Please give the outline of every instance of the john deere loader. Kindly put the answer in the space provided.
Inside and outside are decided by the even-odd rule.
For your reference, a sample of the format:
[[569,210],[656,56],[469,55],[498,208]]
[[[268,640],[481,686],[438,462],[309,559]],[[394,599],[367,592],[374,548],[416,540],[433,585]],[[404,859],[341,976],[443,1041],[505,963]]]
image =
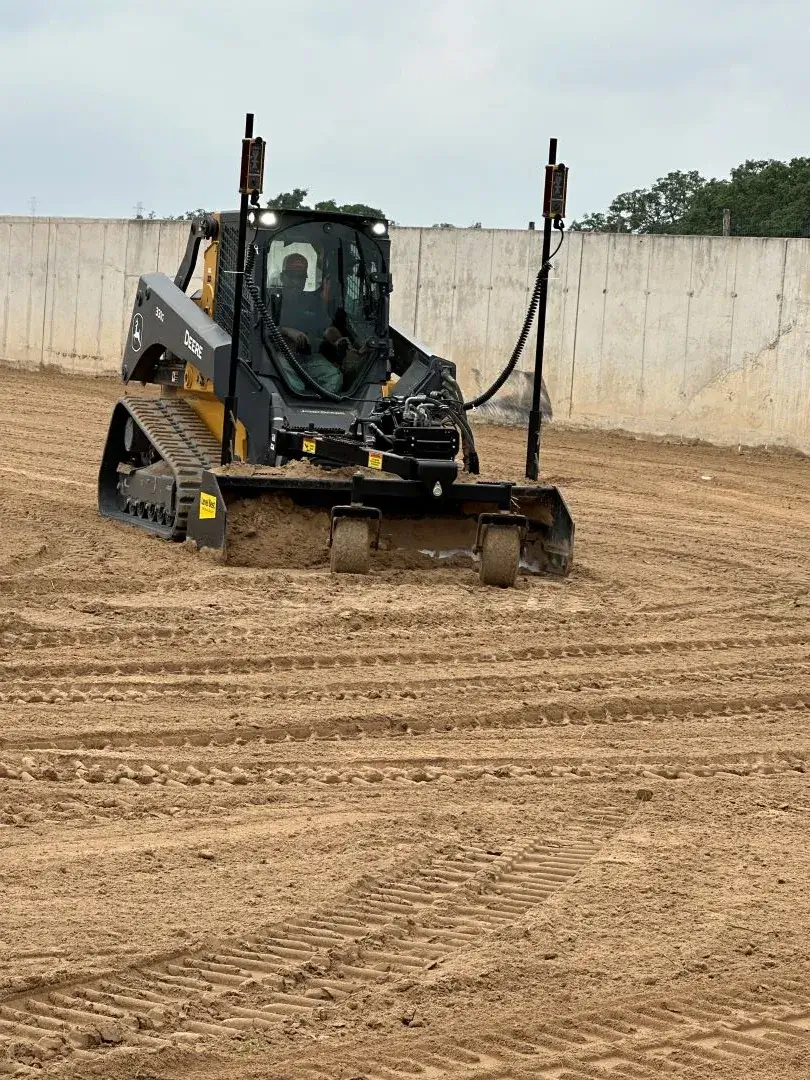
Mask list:
[[[329,558],[332,572],[367,573],[379,553],[408,548],[417,562],[470,561],[486,585],[512,586],[520,570],[566,575],[572,560],[573,524],[564,500],[553,485],[477,481],[479,464],[468,416],[473,403],[463,399],[453,366],[389,323],[390,247],[387,221],[340,213],[269,209],[254,205],[247,216],[235,211],[203,215],[192,221],[187,251],[175,278],[148,272],[139,281],[121,371],[124,384],[154,384],[160,391],[123,396],[114,408],[99,474],[99,509],[103,515],[169,541],[186,540],[228,558],[233,524],[245,509],[269,501],[276,507],[262,549],[282,545],[285,515],[303,514],[312,527],[311,548]],[[204,240],[203,285],[196,296],[187,293]]]

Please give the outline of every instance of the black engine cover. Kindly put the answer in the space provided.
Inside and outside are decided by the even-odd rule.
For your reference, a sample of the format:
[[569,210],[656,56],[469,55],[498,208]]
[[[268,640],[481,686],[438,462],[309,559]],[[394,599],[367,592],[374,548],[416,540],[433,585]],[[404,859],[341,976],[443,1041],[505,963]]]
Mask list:
[[460,445],[459,434],[455,428],[445,427],[432,427],[400,425],[394,428],[392,435],[393,444],[391,448],[394,453],[407,457],[415,457],[421,459],[444,459],[452,461],[458,453]]

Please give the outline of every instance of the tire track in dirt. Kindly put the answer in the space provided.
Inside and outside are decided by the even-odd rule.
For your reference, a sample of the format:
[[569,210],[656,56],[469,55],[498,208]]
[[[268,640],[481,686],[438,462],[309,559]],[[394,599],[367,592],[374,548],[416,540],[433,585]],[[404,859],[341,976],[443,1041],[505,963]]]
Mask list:
[[[368,642],[359,639],[354,650],[334,652],[333,643],[310,640],[307,653],[276,654],[277,640],[260,632],[242,630],[225,623],[213,631],[210,620],[203,627],[149,623],[113,629],[94,627],[63,629],[33,628],[16,614],[0,612],[0,685],[15,687],[46,673],[52,679],[97,678],[121,672],[123,676],[154,673],[182,675],[274,673],[363,671],[402,666],[401,653],[380,649],[379,636]],[[615,632],[611,640],[584,640],[567,627],[542,635],[549,638],[530,647],[510,642],[507,630],[495,627],[500,644],[498,650],[458,650],[456,641],[448,641],[447,648],[420,648],[415,640],[408,640],[409,670],[453,672],[483,664],[492,669],[515,664],[607,662],[620,657],[673,657],[726,652],[730,658],[745,650],[796,649],[810,644],[806,617],[798,606],[793,611],[781,600],[771,612],[749,604],[725,605],[716,612],[717,632],[706,635],[707,623],[711,623],[704,594],[688,605],[683,617],[668,610],[625,618],[615,615],[603,625]],[[730,636],[727,629],[729,620],[777,628],[779,633]],[[662,637],[657,622],[664,623],[670,631],[677,625],[678,635]],[[616,640],[616,629],[639,636]],[[694,635],[689,624],[698,620],[702,633]],[[589,615],[588,622],[598,632],[601,621]],[[194,656],[186,654],[191,636],[195,644]],[[95,659],[77,663],[76,656],[89,655]],[[35,652],[36,661],[25,658]]]
[[360,883],[343,901],[330,909],[286,922],[273,930],[211,944],[210,948],[179,954],[86,983],[41,988],[0,1002],[0,1042],[10,1060],[33,1067],[74,1054],[96,1053],[121,1045],[157,1048],[206,1036],[222,1037],[273,1029],[286,1017],[334,1009],[353,994],[396,976],[412,977],[437,965],[444,956],[475,944],[485,935],[510,924],[571,881],[627,819],[629,812],[610,807],[580,815],[560,836],[499,847],[476,847],[436,855],[423,867]]
[[[13,578],[26,578],[29,574],[52,566],[63,558],[64,552],[55,546],[52,541],[42,541],[32,545],[29,550],[20,552],[13,552],[5,557],[0,564],[0,595],[2,595],[4,582]],[[4,635],[0,631],[0,644],[2,644]]]
[[[352,680],[350,692],[346,687],[345,669],[311,654],[284,662],[187,658],[167,661],[165,657],[89,664],[6,664],[0,675],[0,699],[30,701],[28,696],[71,693],[111,693],[124,686],[126,695],[155,689],[193,691],[200,694],[218,693],[231,680],[237,680],[230,692],[238,693],[246,675],[251,677],[250,687],[242,696],[258,696],[259,688],[289,697],[317,692],[324,701],[348,692],[359,698],[391,685],[391,671],[397,669],[395,658],[380,658],[360,668],[367,676]],[[692,647],[639,650],[630,654],[620,646],[596,660],[606,660],[605,666],[592,662],[595,657],[573,649],[550,659],[518,655],[486,656],[473,663],[435,664],[419,666],[426,674],[415,677],[410,663],[390,695],[407,695],[409,691],[468,685],[484,689],[495,680],[501,688],[506,678],[523,690],[520,681],[542,678],[548,689],[566,689],[566,682],[581,690],[583,677],[596,689],[605,688],[605,680],[632,687],[661,681],[661,677],[672,673],[679,681],[729,671],[749,677],[763,673],[801,667],[810,657],[810,641],[781,640],[775,643],[754,642],[750,645],[718,643],[701,649]],[[705,658],[705,666],[671,666],[671,661],[688,660],[695,655]],[[641,654],[649,660],[642,670],[633,661]],[[214,692],[209,687],[214,676],[218,677]],[[314,685],[301,675],[314,675]],[[740,651],[750,652],[750,657],[739,656]],[[439,669],[441,678],[430,672]]]
[[[696,998],[654,998],[601,1011],[580,1014],[523,1028],[520,1015],[514,1028],[506,1026],[482,1035],[443,1039],[440,1045],[428,1038],[413,1037],[415,1044],[400,1054],[384,1053],[363,1058],[361,1072],[365,1080],[399,1080],[416,1077],[425,1080],[463,1077],[478,1080],[512,1077],[530,1077],[545,1080],[653,1080],[661,1074],[679,1076],[686,1070],[710,1070],[719,1063],[738,1065],[742,1071],[751,1059],[781,1051],[806,1049],[810,1044],[810,993],[806,980],[779,978],[726,993],[719,991]],[[315,1080],[333,1080],[334,1073],[300,1059],[295,1076]]]
[[[0,703],[23,704],[129,701],[147,702],[158,697],[219,697],[226,692],[230,701],[247,703],[259,699],[292,702],[316,703],[421,700],[443,694],[459,698],[463,693],[502,698],[505,688],[515,695],[532,694],[541,683],[548,693],[623,691],[646,691],[652,681],[661,686],[703,685],[710,679],[716,682],[729,674],[737,685],[741,680],[740,657],[712,660],[704,667],[674,667],[669,663],[649,662],[641,672],[627,671],[617,662],[602,669],[592,664],[571,672],[525,666],[493,672],[483,664],[454,675],[414,677],[411,671],[391,686],[391,669],[381,670],[371,677],[355,679],[347,689],[344,672],[335,673],[334,680],[325,679],[322,671],[314,682],[296,677],[280,679],[273,673],[253,674],[247,687],[243,674],[231,671],[224,673],[186,671],[179,675],[139,672],[106,679],[97,677],[66,677],[45,681],[30,677],[20,684],[9,683],[0,694]],[[788,655],[784,645],[769,659],[758,650],[744,669],[746,682],[756,679],[761,687],[770,680],[789,678],[792,683],[810,680],[810,651],[803,644],[796,655]],[[216,674],[216,688],[204,688]]]
[[[725,694],[722,687],[713,687],[714,698],[704,694],[639,694],[629,698],[619,695],[579,705],[573,700],[552,702],[545,696],[528,696],[518,707],[478,701],[474,707],[442,709],[442,714],[425,721],[423,705],[415,701],[413,711],[357,712],[350,709],[344,717],[298,720],[267,726],[252,722],[227,733],[212,727],[157,730],[148,732],[88,731],[76,736],[26,736],[0,739],[0,745],[6,750],[67,749],[126,749],[177,746],[219,746],[317,740],[405,737],[461,731],[522,730],[561,726],[587,726],[602,724],[660,723],[682,719],[703,720],[739,718],[745,720],[769,714],[801,714],[810,707],[810,693],[785,689],[767,693],[754,690],[749,694]],[[349,699],[346,706],[357,704]]]
[[[650,560],[650,570],[645,580],[656,581],[659,585],[668,578],[673,582],[693,583],[696,571],[708,577],[722,573],[748,573],[752,575],[765,575],[772,580],[776,579],[783,585],[788,583],[805,587],[810,583],[810,572],[801,568],[807,558],[802,549],[783,553],[779,558],[775,558],[773,549],[768,549],[761,560],[725,557],[706,557],[696,543],[695,547],[648,543],[646,536],[636,549],[639,561],[646,559]],[[632,551],[631,547],[623,548],[623,554],[626,558]],[[652,556],[659,556],[656,564],[652,564]]]
[[[47,670],[51,678],[62,676],[68,678],[158,674],[169,675],[231,674],[238,675],[288,671],[366,669],[373,666],[384,669],[402,665],[401,653],[387,650],[334,652],[328,643],[323,653],[317,652],[317,643],[310,642],[306,653],[270,655],[190,657],[174,660],[163,656],[150,660],[145,658],[78,661],[13,661],[4,665],[0,680],[31,677]],[[653,638],[625,641],[569,641],[555,645],[511,647],[507,643],[500,648],[437,656],[435,648],[408,652],[408,667],[418,665],[420,669],[463,667],[544,661],[667,655],[748,649],[755,650],[810,646],[810,630],[805,624],[795,631],[764,635],[720,635],[716,637]],[[166,640],[166,631],[156,633],[155,640],[162,645]],[[251,640],[254,650],[257,643],[254,636]]]
[[[541,642],[531,650],[540,659],[539,649],[561,647],[550,629],[566,623],[566,642],[575,647],[600,648],[599,636],[608,633],[614,636],[603,645],[614,648],[617,625],[627,632],[640,634],[639,647],[648,643],[654,648],[662,642],[659,625],[651,635],[650,623],[663,623],[670,632],[676,625],[684,634],[692,622],[699,622],[702,633],[698,640],[705,640],[708,623],[717,620],[717,641],[729,638],[729,617],[778,625],[783,632],[795,621],[797,633],[807,625],[798,610],[792,616],[783,599],[766,590],[753,599],[750,586],[735,596],[733,589],[705,584],[682,591],[677,600],[651,600],[641,595],[628,600],[623,608],[613,603],[609,615],[602,613],[598,604],[588,607],[589,637],[580,640],[581,631],[567,624],[567,614],[550,604],[541,608],[544,622],[535,635]],[[277,648],[277,638],[260,626],[247,628],[221,618],[214,609],[208,618],[190,627],[187,610],[165,609],[160,625],[155,625],[154,618],[142,620],[143,614],[153,614],[154,600],[139,606],[135,593],[126,602],[127,623],[79,627],[44,625],[10,612],[0,613],[0,645],[18,653],[24,650],[135,644],[139,647],[172,643],[187,645],[190,631],[198,645],[212,645],[242,654],[247,646],[257,655],[270,646]],[[83,603],[78,609],[81,614],[110,619],[121,614],[121,604],[100,600]],[[435,649],[415,649],[413,656],[421,662],[437,663]],[[450,649],[445,658],[448,663],[474,661],[479,654],[474,651],[459,657]],[[432,640],[456,638],[437,626],[430,635]],[[337,655],[356,667],[360,664],[356,651]],[[387,612],[381,610],[371,615],[372,623],[387,624]],[[331,648],[332,644],[309,638],[313,649]],[[379,648],[379,640],[374,640],[368,654],[373,657]],[[510,625],[499,626],[499,631],[509,635]],[[504,643],[509,655],[516,650],[508,648],[508,635]],[[211,632],[211,622],[217,622],[217,632]],[[756,637],[744,639],[756,644]],[[622,645],[634,646],[632,639]]]
[[[713,1053],[732,1075],[744,1075],[749,1061],[724,1045],[731,1027],[754,1063],[807,1035],[806,973],[764,994],[738,980],[769,979],[775,970],[719,933],[742,860],[763,859],[743,886],[781,935],[774,960],[808,921],[801,859],[810,712],[807,464],[779,456],[647,444],[601,434],[548,432],[545,459],[571,503],[578,530],[577,567],[565,583],[526,578],[515,591],[482,594],[471,571],[373,573],[362,581],[336,581],[326,573],[221,568],[98,521],[91,494],[115,384],[8,373],[1,378],[7,542],[0,567],[0,695],[5,695],[0,810],[29,831],[0,828],[15,871],[8,914],[14,937],[0,960],[10,986],[38,986],[1,1003],[0,1070],[132,1077],[151,1071],[145,1051],[211,1040],[213,1076],[252,1077],[302,1046],[318,1080],[376,1072],[385,1080],[460,1076],[652,1080],[654,1072],[709,1074]],[[646,845],[623,862],[606,863],[562,899],[576,950],[549,967],[511,932],[502,957],[492,931],[531,910],[550,923],[555,913],[534,907],[567,883],[603,835],[604,822],[552,833],[549,823],[585,804],[609,803],[639,788],[655,790],[646,838],[627,831],[621,843]],[[716,970],[694,978],[662,965],[655,989],[641,985],[643,958],[682,938],[716,959]],[[277,823],[319,812],[374,817],[358,842],[331,829],[278,830]],[[186,851],[200,829],[218,855],[215,865],[184,854],[180,867],[141,855],[148,829],[165,835],[167,849]],[[505,475],[522,475],[518,433],[481,428],[480,447]],[[272,901],[274,911],[294,912],[284,924],[257,905],[257,881],[282,880],[288,866],[300,892]],[[355,884],[369,848],[428,853]],[[463,981],[464,1015],[451,1016],[443,978],[423,970],[446,955]],[[408,982],[432,1026],[408,1030],[393,1013]],[[277,842],[279,869],[254,867],[253,824]],[[430,836],[439,809],[457,817],[469,845]],[[211,939],[204,950],[170,931],[189,924],[192,911]],[[351,1008],[367,998],[389,1030],[367,1029]],[[38,902],[27,907],[28,852],[36,853]],[[358,1052],[369,1046],[353,1071],[335,1070],[335,1055]],[[103,951],[135,925],[134,952]],[[641,989],[639,999],[617,1004],[609,990],[622,985]],[[611,965],[628,981],[605,984],[590,975]],[[770,546],[761,522],[777,522],[781,545]],[[343,885],[328,853],[342,846]],[[284,1075],[305,1077],[305,1062],[295,1059]],[[482,964],[493,972],[490,986],[473,978]],[[340,898],[324,908],[320,885]],[[349,1022],[332,1031],[329,1013]]]
[[[626,493],[618,497],[632,512],[644,536],[673,546],[702,547],[707,560],[716,557],[711,545],[717,546],[717,558],[727,558],[730,534],[739,533],[746,537],[746,550],[766,553],[770,558],[775,551],[761,532],[752,534],[748,517],[741,522],[734,520],[737,509],[749,510],[748,495],[721,493],[715,490],[713,494],[713,504],[710,509],[697,505],[692,507],[691,520],[684,521],[679,515],[665,516],[651,508],[649,491],[642,498]],[[804,492],[796,490],[791,494],[791,501],[795,505],[789,510],[780,504],[780,539],[783,535],[786,542],[785,548],[779,547],[779,552],[786,551],[792,554],[791,543],[800,541],[803,531],[797,511],[801,502],[805,514],[810,506],[810,500]],[[591,523],[598,521],[613,524],[616,519],[616,501],[601,506],[597,500],[589,508],[588,516]],[[673,520],[679,521],[677,535],[666,524]],[[616,530],[606,532],[603,542],[610,543]]]
[[682,756],[661,762],[647,761],[600,760],[594,756],[571,761],[555,759],[532,762],[521,755],[521,763],[455,760],[442,764],[429,761],[403,762],[396,765],[382,763],[378,759],[325,766],[306,765],[295,762],[247,762],[225,768],[199,759],[145,762],[141,759],[128,763],[117,757],[114,765],[106,755],[66,759],[24,756],[19,760],[0,759],[0,778],[24,783],[111,785],[130,790],[162,788],[168,790],[209,786],[275,785],[280,786],[311,785],[327,788],[343,785],[367,786],[416,785],[517,780],[527,782],[555,779],[598,782],[639,778],[679,780],[725,777],[767,777],[810,772],[810,759],[800,754],[775,751],[763,755],[730,754]]

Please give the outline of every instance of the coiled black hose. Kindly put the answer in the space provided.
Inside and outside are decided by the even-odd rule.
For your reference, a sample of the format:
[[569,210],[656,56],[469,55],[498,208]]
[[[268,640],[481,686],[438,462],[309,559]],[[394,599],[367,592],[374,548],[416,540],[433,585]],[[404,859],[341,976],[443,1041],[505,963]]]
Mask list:
[[452,375],[449,366],[442,365],[442,378],[443,388],[442,399],[447,405],[453,420],[461,436],[464,463],[466,471],[476,476],[480,469],[479,459],[476,449],[473,431],[465,415],[463,394],[459,385]]
[[262,328],[271,342],[289,364],[305,385],[321,399],[337,403],[342,401],[347,395],[336,394],[325,389],[306,369],[290,349],[264,302],[261,291],[252,274],[255,261],[256,251],[255,243],[251,243],[248,247],[244,269],[245,284],[252,303],[260,316]]
[[493,384],[485,391],[473,400],[464,402],[463,407],[465,412],[479,407],[491,399],[501,388],[511,375],[521,356],[530,332],[539,303],[544,275],[547,275],[551,267],[551,261],[559,251],[564,237],[562,222],[557,226],[561,234],[558,246],[538,272],[530,302],[518,340],[507,364]]

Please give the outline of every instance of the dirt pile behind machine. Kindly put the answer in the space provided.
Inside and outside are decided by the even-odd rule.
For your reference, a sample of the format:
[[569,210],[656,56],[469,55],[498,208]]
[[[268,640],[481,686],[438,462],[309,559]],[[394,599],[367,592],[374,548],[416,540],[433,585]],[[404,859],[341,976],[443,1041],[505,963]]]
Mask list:
[[[154,272],[140,278],[122,368],[122,381],[158,385],[160,396],[126,396],[115,405],[99,476],[100,513],[169,540],[187,539],[222,556],[255,562],[267,557],[313,566],[329,551],[333,572],[368,572],[373,552],[406,554],[406,563],[478,558],[482,583],[511,586],[519,569],[566,574],[572,560],[573,524],[560,491],[550,485],[476,482],[479,465],[468,414],[452,365],[389,324],[390,246],[387,221],[337,213],[253,208],[247,215],[244,182],[242,212],[204,215],[192,222],[186,255],[175,279]],[[192,298],[187,294],[202,240],[206,240],[202,293]],[[310,528],[284,536],[284,523],[295,515]],[[270,514],[256,513],[257,504],[272,507]],[[531,311],[519,347],[528,335]]]

